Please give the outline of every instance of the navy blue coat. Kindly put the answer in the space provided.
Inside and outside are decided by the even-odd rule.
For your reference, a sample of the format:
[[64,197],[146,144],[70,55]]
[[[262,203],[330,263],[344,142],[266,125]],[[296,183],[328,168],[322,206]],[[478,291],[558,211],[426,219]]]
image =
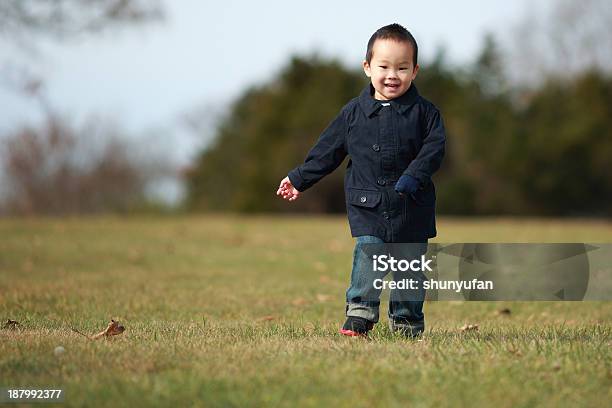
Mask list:
[[[374,89],[370,83],[358,96],[347,103],[336,117],[323,132],[308,154],[304,163],[289,172],[289,179],[298,191],[304,191],[338,167],[348,154],[350,158],[345,175],[345,195],[347,211],[352,236],[369,235],[377,236],[387,242],[421,242],[436,235],[435,216],[435,189],[431,177],[439,169],[445,150],[445,130],[439,110],[430,102],[420,96],[414,84],[401,96],[388,102],[375,100],[373,96]],[[394,185],[402,174],[410,175],[419,181],[420,189],[414,195],[400,195],[394,189]]]

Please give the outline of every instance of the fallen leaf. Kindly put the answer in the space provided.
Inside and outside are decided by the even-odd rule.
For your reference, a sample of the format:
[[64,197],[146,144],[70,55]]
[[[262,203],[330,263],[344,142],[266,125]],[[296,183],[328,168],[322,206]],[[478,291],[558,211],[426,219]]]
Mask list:
[[466,324],[459,329],[459,330],[464,332],[467,331],[477,331],[479,327],[477,324]]
[[509,352],[519,357],[523,356],[522,355],[522,353],[519,349],[512,346],[508,346],[510,347],[507,347],[508,352]]
[[315,331],[315,327],[313,323],[307,323],[304,327],[305,332],[310,335],[312,335]]
[[303,298],[299,297],[292,301],[292,304],[295,306],[303,306],[307,304],[308,304],[307,300]]
[[7,319],[7,320],[3,326],[3,329],[9,329],[14,330],[18,328],[18,326],[21,326],[21,324],[17,321],[9,319]]
[[511,314],[511,310],[508,308],[505,308],[498,310],[498,314],[503,315],[509,315]]
[[86,337],[92,340],[96,340],[102,338],[109,339],[114,336],[121,334],[125,331],[125,327],[118,322],[113,319],[111,319],[106,328],[102,331],[92,336],[87,335],[73,328],[71,328],[73,331]]

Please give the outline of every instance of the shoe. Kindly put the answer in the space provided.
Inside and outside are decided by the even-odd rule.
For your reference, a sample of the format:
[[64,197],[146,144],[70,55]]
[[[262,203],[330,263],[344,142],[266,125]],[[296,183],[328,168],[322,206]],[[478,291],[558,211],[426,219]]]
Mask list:
[[369,331],[373,329],[374,323],[364,318],[358,317],[348,316],[343,326],[340,330],[340,333],[347,336],[366,336]]
[[393,332],[397,332],[409,338],[416,338],[420,336],[424,331],[425,325],[424,320],[418,321],[410,321],[406,319],[389,319],[389,326]]

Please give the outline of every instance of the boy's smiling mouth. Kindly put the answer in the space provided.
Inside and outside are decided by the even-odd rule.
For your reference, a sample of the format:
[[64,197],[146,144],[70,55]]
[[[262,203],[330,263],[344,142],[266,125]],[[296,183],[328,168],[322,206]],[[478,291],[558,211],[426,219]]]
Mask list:
[[399,84],[385,84],[385,87],[390,89],[394,90],[398,88],[399,88]]

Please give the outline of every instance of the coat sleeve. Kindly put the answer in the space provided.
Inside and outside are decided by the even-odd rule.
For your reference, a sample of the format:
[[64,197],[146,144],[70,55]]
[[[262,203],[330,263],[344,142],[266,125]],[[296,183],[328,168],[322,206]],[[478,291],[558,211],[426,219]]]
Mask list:
[[327,127],[322,133],[316,143],[309,152],[303,164],[290,171],[288,177],[295,188],[299,191],[303,191],[309,188],[325,176],[337,168],[343,161],[347,154],[346,143],[347,125],[343,110],[338,115]]
[[414,160],[409,165],[402,175],[409,175],[419,180],[421,187],[429,183],[433,174],[439,169],[445,152],[445,144],[446,140],[444,124],[440,113],[437,108],[433,107],[426,114],[425,134],[421,149]]

